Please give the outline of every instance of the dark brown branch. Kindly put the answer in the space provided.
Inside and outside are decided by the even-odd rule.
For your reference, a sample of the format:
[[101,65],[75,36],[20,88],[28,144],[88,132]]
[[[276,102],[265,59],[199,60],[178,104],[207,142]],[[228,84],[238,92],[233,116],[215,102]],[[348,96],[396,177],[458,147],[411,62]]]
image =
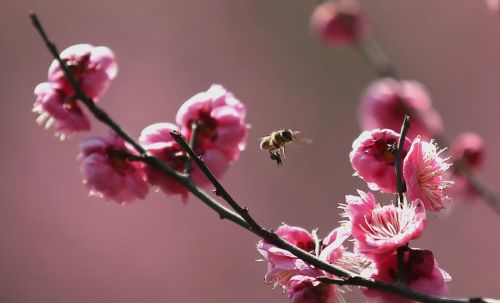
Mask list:
[[203,161],[199,158],[185,141],[179,133],[172,134],[185,149],[216,188],[216,193],[229,203],[239,214],[234,213],[209,196],[195,185],[187,178],[173,170],[160,160],[147,154],[145,150],[136,142],[115,122],[89,98],[85,95],[66,65],[60,57],[56,47],[48,38],[36,15],[31,12],[30,19],[39,33],[53,56],[57,60],[76,93],[77,97],[82,101],[97,119],[111,128],[122,138],[133,146],[140,155],[128,155],[129,159],[136,161],[141,161],[161,171],[175,180],[217,213],[221,219],[227,219],[259,236],[266,241],[290,252],[297,257],[318,268],[349,281],[354,285],[363,286],[399,295],[411,299],[427,303],[463,303],[472,302],[476,303],[491,302],[481,298],[467,299],[449,299],[436,297],[416,292],[400,285],[371,280],[362,278],[321,260],[315,256],[293,245],[281,238],[273,232],[260,227],[250,215],[247,209],[241,207],[226,191],[213,175]]
[[[196,150],[196,147],[198,135],[200,129],[200,125],[197,121],[193,121],[191,124],[191,137],[189,141],[189,145],[192,150]],[[190,177],[192,172],[192,158],[188,155],[185,165],[184,173]]]
[[[500,301],[495,299],[477,297],[471,298],[459,298],[457,299],[432,297],[432,301],[428,301],[430,296],[415,292],[409,288],[405,287],[398,287],[394,284],[390,284],[390,286],[385,290],[392,289],[388,292],[418,301],[423,302],[448,303],[500,303]],[[317,278],[320,282],[343,286],[348,285],[366,287],[378,289],[370,285],[377,281],[365,279],[359,276],[355,276],[344,279],[337,279],[326,277],[321,277]],[[407,293],[409,292],[413,293],[410,295]]]

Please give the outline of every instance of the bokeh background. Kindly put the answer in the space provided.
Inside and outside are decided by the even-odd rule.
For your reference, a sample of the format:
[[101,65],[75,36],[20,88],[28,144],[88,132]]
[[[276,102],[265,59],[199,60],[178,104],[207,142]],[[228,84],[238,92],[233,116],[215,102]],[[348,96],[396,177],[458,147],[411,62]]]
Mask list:
[[[32,109],[34,85],[45,80],[51,57],[27,19],[28,10],[36,11],[60,49],[79,42],[110,46],[117,56],[121,72],[100,104],[135,137],[150,123],[173,120],[180,103],[214,83],[223,84],[246,104],[251,128],[247,149],[222,182],[267,227],[277,227],[281,222],[311,228],[319,227],[323,235],[336,226],[339,218],[337,204],[364,185],[352,175],[348,157],[352,141],[359,133],[356,111],[359,95],[376,75],[353,48],[326,48],[309,32],[309,19],[316,1],[185,0],[181,1],[152,0],[142,1],[104,0],[68,1],[0,0],[0,303],[69,302],[75,303],[92,302],[287,302],[286,296],[262,283],[266,265],[254,261],[260,257],[255,249],[256,237],[228,222],[220,221],[216,215],[194,198],[185,206],[177,199],[157,193],[126,207],[88,196],[75,160],[81,135],[62,143],[36,123]],[[427,86],[446,124],[446,134],[450,139],[466,129],[482,134],[487,142],[488,156],[481,178],[499,193],[500,144],[498,140],[500,84],[500,20],[479,0],[363,1],[374,32],[404,78],[420,80]],[[439,262],[453,277],[450,287],[451,295],[500,297],[499,279],[500,218],[483,202],[457,201],[449,214],[432,215],[426,233],[413,245],[432,250]],[[284,166],[278,169],[258,147],[258,138],[274,129],[291,126],[314,140],[313,145],[289,149]],[[345,297],[350,302],[363,302],[356,292]],[[104,133],[106,129],[94,121],[94,133]]]

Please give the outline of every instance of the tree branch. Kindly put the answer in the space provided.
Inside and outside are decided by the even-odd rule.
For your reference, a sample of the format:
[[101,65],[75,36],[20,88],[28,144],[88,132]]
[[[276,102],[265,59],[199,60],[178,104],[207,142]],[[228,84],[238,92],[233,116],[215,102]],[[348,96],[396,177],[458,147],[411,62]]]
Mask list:
[[195,185],[185,176],[175,171],[158,159],[150,155],[101,109],[91,99],[86,96],[64,62],[60,57],[56,47],[48,38],[36,15],[32,12],[29,17],[54,58],[58,61],[66,76],[75,91],[77,96],[97,119],[111,128],[119,136],[132,145],[140,154],[139,156],[130,154],[130,160],[141,161],[161,171],[171,177],[204,203],[218,213],[221,219],[227,219],[248,230],[270,243],[288,251],[304,261],[333,275],[343,278],[354,285],[367,287],[396,294],[407,298],[427,303],[473,303],[494,302],[479,298],[469,299],[449,299],[436,297],[423,294],[397,284],[365,279],[321,260],[315,256],[293,245],[281,238],[272,231],[260,227],[250,215],[247,209],[240,206],[229,194],[213,175],[203,161],[193,151],[179,133],[172,134],[189,154],[215,187],[217,195],[221,196],[238,214],[226,208]]

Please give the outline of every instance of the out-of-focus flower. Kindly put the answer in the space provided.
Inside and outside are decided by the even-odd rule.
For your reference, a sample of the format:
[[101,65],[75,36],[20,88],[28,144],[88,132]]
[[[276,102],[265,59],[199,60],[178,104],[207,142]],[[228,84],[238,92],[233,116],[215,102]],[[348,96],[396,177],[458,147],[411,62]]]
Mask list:
[[[139,138],[139,142],[151,155],[156,157],[162,161],[172,169],[179,172],[183,172],[187,158],[186,154],[180,145],[176,143],[170,132],[173,131],[178,131],[178,127],[176,125],[169,123],[155,123],[143,129]],[[146,166],[145,170],[148,180],[151,185],[158,186],[166,195],[173,195],[177,194],[181,195],[183,202],[187,202],[188,192],[186,188],[164,173],[156,168],[150,166]]]
[[424,206],[420,200],[416,200],[411,203],[405,201],[400,207],[393,205],[389,205],[381,206],[377,204],[373,195],[371,192],[366,193],[362,191],[358,190],[359,196],[346,196],[347,205],[343,205],[344,211],[343,215],[347,220],[347,224],[351,229],[352,236],[355,238],[355,251],[374,260],[384,254],[391,253],[400,247],[406,245],[409,241],[420,237],[426,225],[426,216]]
[[187,138],[191,138],[192,128],[192,122],[195,121],[199,123],[199,131],[197,139],[197,147],[201,150],[205,151],[212,150],[217,150],[223,154],[230,162],[238,159],[240,152],[245,148],[247,135],[249,126],[245,123],[245,117],[246,111],[245,106],[221,85],[213,85],[205,92],[199,93],[187,100],[180,108],[176,116],[176,121],[181,129],[181,133]]
[[[78,44],[69,47],[62,51],[60,55],[61,59],[66,63],[73,75],[85,94],[91,98],[98,98],[102,96],[108,88],[110,81],[115,78],[118,70],[113,52],[109,48],[102,46],[95,47],[89,44]],[[48,75],[49,81],[56,83],[69,95],[73,95],[74,91],[71,85],[65,76],[57,60],[54,60],[49,68]]]
[[359,118],[363,129],[368,130],[378,128],[389,128],[399,133],[405,114],[410,115],[410,127],[407,134],[408,138],[412,139],[419,135],[426,139],[429,139],[442,132],[443,128],[442,121],[436,110],[432,107],[431,100],[426,90],[420,83],[413,81],[399,81],[389,78],[374,81],[366,90],[361,99],[359,114]]
[[[291,278],[296,275],[301,275],[310,276],[318,271],[286,250],[279,248],[274,245],[261,240],[257,245],[257,249],[262,256],[268,261],[268,270],[265,276],[266,283],[274,283],[281,286],[285,286]],[[290,226],[283,224],[276,230],[276,234],[291,244],[308,252],[314,253],[316,249],[316,244],[312,235],[306,230],[302,228]]]
[[454,163],[458,161],[464,161],[468,164],[471,169],[479,169],[482,165],[484,161],[485,151],[484,141],[481,136],[475,133],[470,132],[466,132],[458,136],[451,146],[452,162]]
[[446,179],[446,171],[451,165],[445,161],[447,160],[440,157],[436,145],[428,142],[422,141],[420,137],[415,138],[407,155],[403,163],[403,175],[407,188],[407,195],[410,200],[420,199],[424,204],[426,209],[433,211],[437,211],[445,208],[444,202],[449,199],[442,191],[454,183]]
[[[365,131],[352,143],[352,150],[349,156],[352,166],[355,170],[357,175],[367,182],[370,190],[379,190],[383,192],[396,192],[396,177],[395,168],[396,158],[393,150],[397,145],[400,135],[392,130],[388,129],[375,129],[370,131]],[[404,159],[411,145],[411,141],[405,137],[401,159]]]
[[121,151],[131,153],[135,153],[132,149],[126,145],[124,141],[115,134],[111,132],[108,136],[100,137],[95,136],[85,140],[80,145],[81,152],[78,157],[85,184],[91,191],[91,193],[110,199],[122,204],[125,204],[137,198],[142,199],[147,195],[149,188],[143,168],[143,163],[129,161]]
[[318,5],[314,11],[311,20],[311,28],[324,42],[334,44],[351,44],[356,42],[362,38],[367,29],[367,25],[361,8],[357,2],[353,0],[344,0],[340,1],[327,1]]
[[486,2],[491,11],[495,12],[496,13],[500,13],[500,0],[486,0]]
[[332,284],[328,284],[322,283],[318,281],[314,278],[309,276],[304,276],[298,275],[291,278],[287,289],[287,293],[291,303],[332,303],[336,301],[337,295],[336,286]]
[[449,189],[448,194],[454,199],[466,200],[470,202],[476,201],[479,196],[478,192],[461,172],[458,168],[462,165],[466,164],[471,171],[478,171],[482,167],[485,156],[485,148],[483,138],[477,134],[469,132],[467,132],[458,136],[453,143],[451,147],[451,157],[453,165],[450,173],[449,174],[454,183],[453,187]]
[[40,124],[46,123],[47,128],[54,125],[56,135],[62,139],[63,139],[76,132],[89,131],[91,127],[90,122],[80,107],[75,99],[65,94],[57,85],[46,82],[37,85],[34,91],[36,96],[36,100],[33,106],[33,111],[39,114],[37,121]]
[[[405,267],[406,271],[405,282],[411,289],[424,293],[437,296],[444,296],[448,293],[445,283],[451,281],[451,276],[439,267],[431,252],[427,250],[413,249],[409,248],[404,254]],[[390,283],[396,282],[398,269],[397,260],[397,253],[395,252],[378,259],[362,275],[367,278]],[[389,293],[367,288],[363,288],[363,292],[369,302],[386,303],[400,302],[401,303],[409,303],[413,301]]]

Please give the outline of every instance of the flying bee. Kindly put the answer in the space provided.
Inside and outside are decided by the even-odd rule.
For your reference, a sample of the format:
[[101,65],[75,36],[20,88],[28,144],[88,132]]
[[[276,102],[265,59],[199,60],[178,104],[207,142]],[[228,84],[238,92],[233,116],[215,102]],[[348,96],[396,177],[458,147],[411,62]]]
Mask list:
[[281,155],[286,158],[285,152],[285,148],[288,143],[308,144],[313,141],[310,139],[300,138],[296,136],[301,132],[299,131],[295,131],[289,128],[271,132],[269,135],[260,138],[260,149],[268,151],[271,159],[276,162],[278,166],[282,165],[282,160]]

